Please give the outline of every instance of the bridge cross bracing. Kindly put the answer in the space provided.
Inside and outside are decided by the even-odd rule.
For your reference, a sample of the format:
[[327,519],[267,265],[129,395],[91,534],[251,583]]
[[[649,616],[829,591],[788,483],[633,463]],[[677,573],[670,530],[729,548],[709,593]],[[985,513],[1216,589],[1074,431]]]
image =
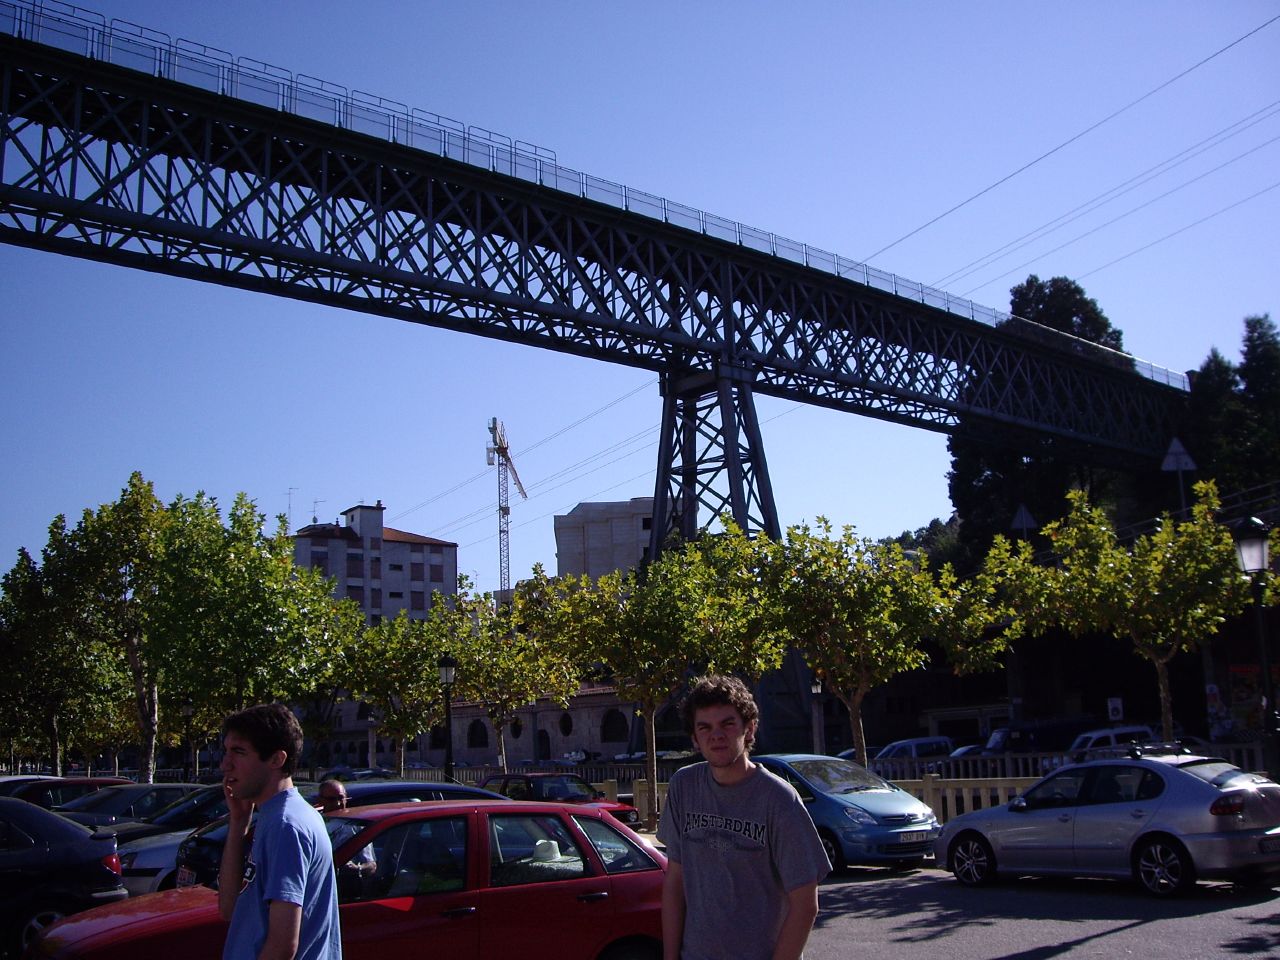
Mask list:
[[655,502],[654,551],[668,530],[687,536],[725,512],[746,529],[780,533],[753,400],[757,392],[940,431],[1031,432],[1120,456],[1157,457],[1164,452],[1185,388],[1184,379],[1128,357],[770,234],[562,167],[549,151],[358,93],[58,5],[0,2],[0,239],[11,243],[368,312],[658,371],[664,402]]

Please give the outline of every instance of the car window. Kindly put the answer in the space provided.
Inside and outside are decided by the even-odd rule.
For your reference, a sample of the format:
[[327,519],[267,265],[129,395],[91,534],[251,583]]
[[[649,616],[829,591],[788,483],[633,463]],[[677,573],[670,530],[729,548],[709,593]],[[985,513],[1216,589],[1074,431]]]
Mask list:
[[919,744],[916,749],[918,757],[948,756],[952,749],[947,741],[930,741],[930,742]]
[[1143,770],[1134,798],[1139,801],[1154,799],[1162,794],[1165,784],[1161,776],[1152,770]]
[[15,852],[29,850],[35,845],[35,840],[16,824],[6,820],[0,820],[0,850],[8,852]]
[[1139,788],[1147,771],[1137,767],[1121,766],[1103,766],[1098,768],[1090,792],[1090,802],[1096,804],[1132,802],[1138,799]]
[[891,788],[887,781],[859,766],[849,761],[835,758],[825,758],[818,760],[797,760],[793,764],[798,773],[818,790],[825,793],[840,794],[852,793],[870,790],[887,790]]
[[789,769],[781,766],[770,766],[766,768],[781,777],[795,789],[803,801],[812,801],[815,797],[814,793],[805,782]]
[[1079,802],[1083,783],[1087,775],[1087,767],[1063,772],[1047,779],[1028,790],[1025,795],[1028,808],[1062,807],[1075,805]]
[[587,837],[603,863],[608,874],[617,874],[657,868],[657,863],[641,847],[599,818],[591,817],[574,817],[574,821]]
[[534,782],[534,795],[539,799],[559,802],[589,800],[593,798],[593,793],[588,785],[580,777],[564,775],[551,777],[537,778]]
[[1223,787],[1238,779],[1242,782],[1236,785],[1252,785],[1260,779],[1258,775],[1247,773],[1229,762],[1215,759],[1178,764],[1178,769],[1191,774],[1217,787]]
[[497,815],[489,817],[490,866],[490,885],[497,886],[561,881],[587,876],[589,871],[582,851],[561,819],[553,815]]
[[[464,889],[466,883],[467,833],[465,817],[441,817],[401,824],[386,830],[357,851],[348,864],[368,864],[367,870],[357,872],[339,871],[339,895],[341,903],[423,896]],[[330,827],[336,843],[340,842]]]
[[502,794],[516,800],[528,800],[532,798],[532,793],[529,782],[523,778],[510,778],[502,784],[500,788],[495,786]]

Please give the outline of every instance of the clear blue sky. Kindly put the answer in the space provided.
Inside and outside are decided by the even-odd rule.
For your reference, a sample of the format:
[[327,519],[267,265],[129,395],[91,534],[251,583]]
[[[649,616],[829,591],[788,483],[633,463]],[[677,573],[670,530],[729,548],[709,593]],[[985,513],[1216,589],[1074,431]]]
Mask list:
[[[548,146],[563,164],[861,260],[1280,15],[1276,2],[865,3],[843,2],[411,2],[84,0],[89,9]],[[382,498],[390,525],[460,543],[459,566],[487,590],[497,586],[496,475],[484,467],[489,417],[504,420],[530,501],[512,500],[512,577],[517,580],[537,561],[555,570],[552,518],[580,501],[651,496],[660,405],[653,374],[364,315],[0,245],[0,448],[3,452],[0,563],[7,569],[20,545],[39,551],[50,519],[115,498],[132,470],[141,470],[165,499],[203,489],[225,502],[245,490],[268,515],[287,512],[290,487],[294,527],[353,505]],[[1139,357],[1179,371],[1198,366],[1212,346],[1235,360],[1245,315],[1280,311],[1280,188],[1219,213],[1280,180],[1280,115],[1265,112],[1280,99],[1280,22],[1272,24],[950,216],[872,259],[874,265],[930,284],[1260,110],[1261,121],[1135,190],[945,289],[1006,310],[1009,287],[1030,273],[1078,277]],[[944,436],[762,398],[758,408],[783,524],[825,516],[878,538],[949,515]],[[1049,251],[1150,200],[1150,205],[1057,251]],[[608,409],[534,449],[535,444],[612,402]],[[1135,251],[1211,215],[1169,240]]]

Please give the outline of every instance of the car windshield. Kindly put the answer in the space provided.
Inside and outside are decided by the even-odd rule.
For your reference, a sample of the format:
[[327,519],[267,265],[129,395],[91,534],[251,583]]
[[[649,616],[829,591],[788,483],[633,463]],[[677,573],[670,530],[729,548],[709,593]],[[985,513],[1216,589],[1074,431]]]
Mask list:
[[150,818],[151,822],[164,825],[173,822],[183,822],[196,812],[201,812],[210,819],[215,819],[227,814],[226,802],[223,790],[220,786],[206,790],[197,791],[170,804]]
[[577,776],[565,776],[537,778],[533,782],[535,790],[540,799],[560,801],[573,801],[590,799],[595,795],[589,786]]
[[862,767],[849,761],[835,758],[818,759],[792,761],[790,765],[816,789],[824,793],[837,794],[886,789],[891,789],[891,784]]
[[122,791],[108,787],[76,798],[62,805],[57,809],[67,811],[86,811],[98,809],[109,805],[120,798]]

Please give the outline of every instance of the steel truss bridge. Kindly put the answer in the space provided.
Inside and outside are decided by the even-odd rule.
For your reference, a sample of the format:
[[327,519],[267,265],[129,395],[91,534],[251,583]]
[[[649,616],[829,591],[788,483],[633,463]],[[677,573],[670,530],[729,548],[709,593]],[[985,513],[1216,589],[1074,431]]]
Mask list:
[[781,534],[753,399],[757,392],[939,431],[1029,432],[1117,455],[1157,459],[1167,447],[1185,388],[1178,378],[1127,357],[976,306],[830,254],[562,167],[548,151],[365,95],[67,8],[0,1],[0,241],[351,309],[653,370],[660,376],[663,407],[651,553],[669,532],[689,537],[724,512],[749,531]]

